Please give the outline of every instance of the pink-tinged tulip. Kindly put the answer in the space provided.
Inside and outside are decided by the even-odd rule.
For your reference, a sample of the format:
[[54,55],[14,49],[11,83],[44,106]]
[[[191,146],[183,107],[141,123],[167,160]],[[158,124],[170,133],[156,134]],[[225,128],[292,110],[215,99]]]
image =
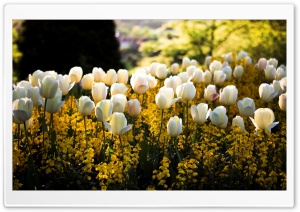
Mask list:
[[280,95],[279,98],[279,102],[278,102],[281,109],[281,110],[286,111],[286,107],[287,95],[288,94],[284,93]]
[[104,122],[104,124],[112,134],[117,135],[122,135],[124,134],[132,128],[132,126],[128,126],[127,124],[127,120],[124,114],[122,113],[116,112],[114,113],[113,113],[110,119],[110,123]]
[[44,72],[40,70],[36,70],[32,75],[30,73],[28,77],[28,78],[30,82],[33,87],[38,86],[39,86],[39,85],[38,81],[41,80],[42,82],[43,77],[44,79],[45,74]]
[[81,96],[79,99],[79,103],[77,100],[76,103],[79,113],[83,116],[87,116],[90,115],[95,106],[94,102],[87,96]]
[[147,76],[146,74],[147,77],[149,88],[153,88],[156,87],[158,80],[154,77],[148,74]]
[[40,95],[45,98],[48,99],[53,99],[58,89],[58,84],[59,86],[58,80],[52,76],[48,75],[49,76],[45,76],[42,81],[39,81]]
[[92,71],[93,76],[94,78],[94,82],[101,82],[105,83],[107,75],[103,70],[104,69],[100,68],[94,67]]
[[267,60],[264,58],[260,58],[258,62],[258,70],[262,71],[265,70],[265,69],[267,65]]
[[237,99],[238,93],[238,89],[233,85],[229,85],[224,88],[220,90],[220,96],[219,100],[221,104],[226,105],[231,105],[235,104],[235,103]]
[[75,84],[75,82],[72,82],[71,84],[71,80],[69,75],[63,75],[59,74],[57,78],[59,82],[59,87],[62,92],[62,96],[63,96],[67,95],[70,90],[72,89]]
[[158,107],[163,110],[163,109],[167,109],[169,108],[175,103],[179,100],[179,98],[175,98],[174,100],[174,92],[172,88],[168,88],[164,86],[162,87],[161,87],[158,94],[156,95],[155,100]]
[[93,85],[94,81],[94,79],[93,74],[89,73],[91,74],[87,74],[83,76],[81,81],[82,87],[84,90],[92,90]]
[[265,84],[267,83],[262,83],[259,88],[259,95],[262,100],[262,101],[266,102],[270,102],[272,99],[276,97],[277,93],[277,92],[274,91],[274,89],[273,85]]
[[265,130],[271,133],[271,129],[276,126],[279,122],[274,122],[275,118],[274,114],[272,110],[268,108],[260,108],[256,110],[254,115],[254,119],[251,117],[249,117],[254,125],[255,125],[256,129]]
[[99,83],[94,83],[94,84],[92,88],[92,96],[93,98],[95,103],[97,103],[102,100],[107,98],[107,93],[108,87],[102,82]]
[[228,123],[228,118],[226,114],[226,108],[223,106],[219,106],[216,108],[211,112],[210,113],[210,119],[213,125],[214,125],[221,128],[226,128],[226,127]]
[[110,117],[111,117],[113,108],[113,104],[111,100],[102,100],[96,104],[95,111],[95,115],[98,121],[105,122],[109,121]]
[[243,133],[245,130],[244,121],[242,117],[238,116],[237,115],[234,119],[233,117],[232,124],[233,125],[235,125],[239,127],[240,129],[240,133]]
[[137,100],[139,99],[132,99],[128,101],[126,108],[127,113],[131,116],[133,117],[137,117],[140,114],[141,110],[141,106],[139,101]]
[[167,124],[167,130],[168,134],[172,137],[176,137],[181,134],[182,130],[182,119],[177,116],[175,116],[170,118]]
[[219,95],[216,91],[216,86],[214,85],[208,85],[206,89],[205,87],[204,95],[204,99],[207,101],[213,101],[219,97]]
[[130,80],[130,83],[132,88],[136,93],[141,94],[145,93],[149,88],[149,80],[147,75],[138,73],[139,74],[133,74]]
[[253,116],[255,111],[255,103],[253,99],[247,97],[242,100],[239,100],[237,104],[238,106],[239,112],[243,115],[249,117],[249,116]]
[[119,69],[117,73],[118,77],[118,78],[117,82],[119,83],[123,83],[125,86],[128,82],[128,71],[125,69]]
[[83,71],[81,67],[76,66],[72,68],[71,67],[69,74],[71,81],[72,82],[79,83],[82,77],[83,73]]
[[191,108],[191,114],[194,122],[200,125],[204,124],[204,123],[207,119],[208,118],[211,111],[211,109],[208,109],[208,105],[203,103],[201,103],[196,106],[192,105]]

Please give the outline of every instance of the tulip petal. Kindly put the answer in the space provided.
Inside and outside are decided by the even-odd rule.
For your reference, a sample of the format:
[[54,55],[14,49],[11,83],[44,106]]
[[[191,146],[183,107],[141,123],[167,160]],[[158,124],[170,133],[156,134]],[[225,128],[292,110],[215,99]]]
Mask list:
[[191,113],[193,120],[195,117],[198,113],[197,107],[194,105],[192,105],[191,108]]
[[215,112],[211,112],[210,115],[211,122],[215,125],[218,126],[220,125],[220,118],[219,114]]
[[173,99],[170,105],[170,107],[174,104],[179,100],[180,100],[180,98],[177,98]]
[[22,122],[24,122],[30,118],[28,113],[26,111],[22,110],[13,110],[13,114],[16,119]]
[[249,117],[256,128],[257,130],[258,128],[258,127],[255,121],[252,117]]
[[111,132],[111,125],[106,122],[103,122],[103,123],[108,130],[109,131]]
[[100,107],[96,107],[95,112],[98,122],[99,121],[103,122],[104,120],[103,114],[101,108]]
[[273,122],[268,128],[267,130],[271,133],[271,129],[276,126],[279,122]]
[[206,119],[209,117],[209,116],[211,112],[211,110],[210,108],[207,112],[205,120]]
[[125,126],[120,132],[119,135],[122,135],[131,129],[133,127],[131,125],[127,125],[129,126]]
[[60,110],[63,105],[64,105],[65,101],[63,101],[59,103],[55,109],[56,112]]
[[75,100],[77,109],[79,108],[79,104],[77,100]]
[[73,88],[73,87],[75,84],[75,82],[72,82],[69,86],[68,92],[69,91]]
[[159,93],[156,95],[156,102],[157,106],[161,109],[165,109],[167,108],[166,105],[167,107],[166,103],[167,105],[167,100],[165,96]]

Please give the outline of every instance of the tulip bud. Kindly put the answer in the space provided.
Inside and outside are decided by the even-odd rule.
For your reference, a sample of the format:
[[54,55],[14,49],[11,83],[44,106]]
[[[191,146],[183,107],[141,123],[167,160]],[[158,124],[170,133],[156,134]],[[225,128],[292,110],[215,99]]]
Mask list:
[[82,77],[83,73],[83,71],[81,67],[76,66],[72,68],[71,67],[69,74],[71,81],[72,82],[79,83]]
[[92,72],[94,79],[95,82],[105,82],[106,80],[106,76],[107,76],[105,72],[104,72],[102,68],[100,68],[94,67],[92,71]]
[[162,87],[161,87],[158,94],[156,95],[155,100],[158,107],[163,110],[163,109],[167,109],[171,107],[173,104],[179,100],[179,98],[175,98],[174,100],[174,92],[172,88],[168,88],[164,86]]
[[224,58],[228,63],[232,63],[233,61],[233,56],[232,52],[230,52],[224,56]]
[[203,71],[198,68],[197,67],[194,71],[194,76],[193,74],[192,82],[197,83],[198,83],[202,82],[203,78]]
[[113,106],[113,102],[112,104],[111,100],[102,100],[96,104],[95,111],[95,115],[98,121],[105,122],[107,122],[110,118],[112,114]]
[[94,102],[87,96],[81,96],[79,99],[79,104],[76,100],[76,104],[79,112],[82,116],[86,116],[90,115],[95,106]]
[[132,128],[132,126],[127,126],[127,120],[124,114],[122,113],[117,112],[113,113],[110,119],[110,123],[104,122],[105,125],[112,134],[118,135],[122,135],[124,134]]
[[221,104],[226,105],[231,105],[235,104],[235,103],[237,99],[238,94],[238,90],[234,85],[230,85],[220,90],[220,96],[219,100]]
[[33,106],[32,100],[26,97],[25,98],[21,98],[14,101],[13,104],[13,111],[14,123],[19,124],[23,123],[27,120],[31,118],[32,114]]
[[188,68],[187,66],[186,73],[188,73],[189,77],[193,77],[195,69],[196,69],[196,66],[190,65]]
[[28,88],[27,97],[31,99],[33,103],[33,106],[38,107],[40,105],[44,106],[43,99],[39,92],[39,87],[33,87],[29,89]]
[[213,125],[214,125],[221,128],[226,128],[228,122],[228,118],[226,114],[226,108],[223,106],[219,106],[217,107],[211,112],[210,113],[210,119]]
[[180,77],[182,83],[186,83],[188,81],[189,77],[189,76],[187,72],[182,72],[177,75]]
[[194,122],[200,125],[204,124],[204,123],[208,117],[211,111],[211,109],[208,110],[208,105],[203,103],[201,103],[196,106],[192,105],[191,108],[191,114]]
[[216,86],[214,85],[209,85],[207,86],[209,87],[205,88],[204,95],[204,99],[207,101],[213,101],[219,97],[219,95],[216,91]]
[[47,76],[51,76],[55,78],[57,78],[57,74],[58,75],[56,71],[52,70],[51,71],[47,71],[43,72],[45,73],[45,78]]
[[267,65],[267,60],[264,58],[260,58],[258,62],[258,70],[262,71],[265,70],[265,69]]
[[156,62],[152,62],[149,68],[149,72],[151,75],[151,76],[155,77],[156,76],[156,72],[157,68],[159,65],[160,64]]
[[13,92],[13,101],[14,101],[21,98],[25,98],[27,96],[26,89],[23,87],[15,86]]
[[139,74],[133,74],[130,80],[130,83],[132,88],[136,93],[141,94],[145,93],[149,88],[149,77],[146,76],[148,75],[141,74],[137,73]]
[[212,56],[206,56],[205,61],[206,68],[208,68],[210,65],[212,61]]
[[191,60],[191,65],[198,67],[196,66],[198,66],[198,62],[194,59]]
[[233,73],[233,76],[237,79],[242,77],[244,69],[243,66],[236,66]]
[[146,75],[148,82],[149,88],[153,88],[156,87],[158,80],[154,77],[150,75]]
[[63,105],[64,103],[64,101],[61,101],[62,95],[62,91],[59,89],[58,89],[56,94],[54,98],[48,100],[47,103],[46,107],[46,111],[53,114],[53,113],[57,113]]
[[239,100],[237,104],[238,106],[239,112],[243,115],[249,117],[249,116],[253,116],[253,115],[255,111],[255,104],[253,99],[247,97],[242,100]]
[[131,116],[133,117],[137,117],[140,114],[141,110],[141,106],[139,101],[137,100],[139,99],[132,99],[128,101],[126,108],[127,113]]
[[210,84],[212,79],[212,75],[210,71],[206,70],[203,75],[203,80],[202,81],[205,85],[209,85]]
[[286,101],[287,97],[286,93],[284,93],[280,95],[279,98],[279,102],[278,102],[281,109],[281,110],[286,111]]
[[59,74],[57,78],[59,82],[59,87],[62,92],[62,96],[64,96],[68,94],[68,93],[73,87],[75,83],[76,82],[72,82],[71,84],[71,80],[69,75],[64,75],[64,76],[60,74]]
[[276,74],[276,70],[274,66],[272,65],[267,65],[265,71],[265,76],[268,81],[271,81],[275,79]]
[[226,74],[221,70],[217,70],[219,71],[215,71],[214,74],[214,84],[216,85],[220,85],[224,82],[226,78]]
[[232,76],[232,70],[230,66],[226,66],[221,69],[226,76],[226,80],[231,80]]
[[251,57],[247,56],[245,58],[245,65],[248,66],[252,64],[252,60]]
[[176,90],[177,86],[181,84],[181,80],[179,76],[170,76],[169,78],[165,79],[164,84],[164,86],[168,88],[172,88],[175,94],[176,92]]
[[254,119],[251,117],[249,117],[254,125],[255,125],[256,129],[265,130],[271,133],[271,129],[276,126],[279,122],[274,122],[275,118],[274,114],[272,110],[268,108],[260,108],[256,110],[254,114]]
[[243,133],[245,129],[243,118],[239,116],[235,116],[237,117],[233,118],[232,123],[232,125],[237,125],[240,129],[240,133]]
[[167,124],[167,130],[168,134],[172,137],[177,137],[182,131],[182,119],[177,116],[175,116],[170,118]]
[[124,83],[114,83],[111,87],[111,95],[120,94],[124,94],[125,96],[128,89],[125,85]]
[[179,72],[179,64],[177,63],[173,63],[171,66],[171,72],[173,75],[177,75]]
[[84,90],[92,90],[94,79],[93,74],[89,73],[91,74],[87,74],[83,76],[81,81],[82,87]]
[[121,94],[116,94],[111,97],[111,100],[113,104],[113,113],[115,112],[119,112],[124,113],[127,103],[127,100],[125,95]]
[[32,88],[32,86],[30,82],[25,80],[20,81],[17,85],[17,87],[21,87],[25,88],[27,94],[28,89]]
[[102,100],[106,99],[107,95],[107,93],[108,87],[102,82],[98,83],[94,83],[92,89],[92,96],[95,103],[97,103]]
[[246,57],[247,55],[247,53],[243,51],[240,51],[237,56],[237,60],[240,60]]
[[278,94],[274,97],[276,97],[280,96],[283,92],[283,91],[280,85],[280,81],[274,80],[273,81],[272,85],[274,89],[274,93],[275,92]]
[[128,81],[128,71],[125,69],[119,69],[117,73],[118,77],[118,83],[124,83],[124,85],[126,85]]
[[214,74],[215,71],[221,70],[222,66],[222,63],[216,60],[215,60],[209,65],[209,69],[212,74]]
[[38,86],[39,86],[39,85],[38,81],[41,80],[42,82],[43,77],[44,79],[45,74],[44,72],[40,70],[36,70],[33,74],[32,76],[30,73],[28,77],[30,82],[33,87]]
[[41,96],[47,99],[53,99],[58,89],[58,80],[52,76],[48,76],[50,75],[46,76],[45,76],[42,81],[39,81],[40,93]]
[[157,67],[156,72],[156,76],[160,79],[165,79],[167,77],[168,71],[165,64],[159,64]]
[[276,98],[277,92],[275,92],[273,86],[265,83],[262,83],[259,88],[259,95],[262,100],[262,101],[266,102],[270,102],[275,96]]
[[276,71],[276,75],[275,79],[277,80],[281,80],[282,78],[286,77],[286,70],[285,72],[284,68],[280,67],[278,67]]
[[278,65],[278,60],[274,58],[270,58],[267,62],[267,65],[271,65],[275,67],[276,69]]
[[115,70],[113,69],[109,69],[107,73],[107,75],[105,83],[106,85],[110,86],[115,83],[117,82],[118,76]]
[[287,91],[287,78],[285,77],[280,80],[280,85],[284,93],[285,92]]
[[182,61],[182,69],[184,70],[189,66],[191,65],[191,62],[189,58],[188,57],[184,57]]
[[195,97],[196,93],[196,89],[192,82],[187,82],[185,83],[184,83],[180,85],[176,88],[176,91],[177,97],[181,98],[181,101],[186,102],[190,101],[191,100]]

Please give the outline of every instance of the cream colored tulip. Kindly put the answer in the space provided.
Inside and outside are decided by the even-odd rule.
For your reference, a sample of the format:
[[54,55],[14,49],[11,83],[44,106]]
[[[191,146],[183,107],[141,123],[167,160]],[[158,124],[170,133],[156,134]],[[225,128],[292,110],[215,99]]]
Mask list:
[[62,92],[62,96],[63,96],[67,95],[70,90],[72,89],[75,84],[75,82],[72,82],[71,84],[71,80],[69,75],[63,75],[59,74],[57,78],[59,82],[59,87]]
[[218,70],[214,72],[214,84],[217,85],[222,85],[226,78],[226,74],[221,70]]
[[119,112],[124,113],[124,112],[126,108],[127,102],[126,96],[122,94],[116,94],[111,97],[111,100],[113,104],[113,113],[115,112]]
[[156,76],[156,72],[157,68],[159,65],[160,64],[156,62],[152,62],[149,68],[149,72],[151,75],[151,76],[155,77]]
[[198,67],[196,66],[198,66],[198,62],[194,59],[191,60],[191,65]]
[[237,60],[240,60],[248,56],[247,52],[243,51],[240,51],[237,56]]
[[243,66],[236,66],[233,73],[234,78],[238,79],[242,77],[244,69]]
[[79,99],[79,103],[77,100],[76,103],[79,113],[83,116],[87,116],[90,115],[95,106],[94,102],[87,96],[81,96]]
[[32,75],[30,73],[28,77],[28,78],[30,82],[33,87],[38,86],[39,86],[39,82],[37,81],[41,80],[42,82],[43,77],[44,79],[45,74],[44,72],[40,70],[36,70]]
[[55,78],[57,78],[58,74],[57,72],[53,70],[51,70],[43,72],[45,73],[45,78],[47,76],[51,76]]
[[182,83],[186,83],[190,78],[189,74],[186,72],[182,72],[177,75],[180,77]]
[[274,122],[275,118],[274,114],[272,110],[268,108],[260,108],[256,110],[254,115],[254,119],[251,117],[249,117],[256,128],[256,129],[265,130],[271,133],[271,129],[276,126],[279,122]]
[[95,111],[95,115],[98,121],[105,122],[109,121],[110,117],[111,117],[113,108],[113,104],[111,100],[102,100],[96,104]]
[[274,89],[274,92],[277,92],[277,95],[274,97],[279,97],[283,92],[282,87],[281,89],[280,81],[274,80],[273,81],[272,85]]
[[238,89],[233,85],[229,85],[222,89],[220,89],[220,95],[219,100],[221,104],[226,105],[234,105],[236,102],[238,94]]
[[276,71],[276,74],[275,79],[279,81],[280,80],[285,77],[286,77],[286,70],[284,68],[280,67],[278,67]]
[[265,84],[267,83],[262,83],[259,87],[259,95],[262,100],[262,101],[266,102],[270,102],[272,99],[276,97],[277,93],[277,92],[274,91],[274,89],[273,85]]
[[285,77],[281,79],[280,82],[281,90],[282,88],[283,92],[287,92],[287,78]]
[[203,103],[201,103],[196,106],[192,105],[191,108],[191,114],[194,122],[200,125],[204,124],[204,123],[207,119],[208,118],[211,111],[211,109],[208,109],[208,105]]
[[176,92],[177,85],[178,87],[181,83],[182,82],[179,76],[170,76],[170,77],[165,79],[164,84],[164,86],[168,88],[172,88],[174,92],[175,94]]
[[168,72],[167,68],[165,64],[160,64],[157,66],[156,73],[157,78],[162,79],[160,80],[164,80],[167,76]]
[[25,98],[27,95],[26,89],[23,87],[15,86],[13,92],[13,101],[14,101],[21,98]]
[[276,69],[278,65],[278,60],[274,58],[270,58],[267,62],[267,65],[271,65],[275,67]]
[[139,101],[137,100],[139,99],[132,99],[128,101],[126,108],[127,113],[131,116],[133,117],[137,117],[140,114],[141,110],[141,106]]
[[177,63],[173,63],[171,66],[171,72],[173,75],[177,75],[179,72],[179,64]]
[[205,64],[206,68],[210,68],[209,67],[212,61],[212,56],[206,56],[205,60]]
[[71,81],[72,82],[79,83],[82,77],[83,73],[83,71],[81,67],[76,66],[72,68],[71,67],[69,74]]
[[179,100],[179,98],[175,98],[174,100],[174,92],[172,88],[168,88],[164,86],[162,87],[161,87],[158,94],[156,94],[155,100],[158,107],[163,110],[163,109],[167,109],[169,108],[175,103]]
[[286,111],[287,94],[285,93],[284,93],[280,95],[279,98],[279,103],[278,101],[279,107],[282,109],[280,110]]
[[206,89],[205,87],[204,96],[204,98],[205,100],[211,102],[209,101],[213,101],[219,97],[219,95],[216,90],[216,86],[214,85],[208,85]]
[[24,87],[26,91],[27,94],[28,89],[32,88],[32,86],[30,82],[25,80],[20,81],[17,85],[17,87]]
[[186,102],[190,101],[191,100],[195,97],[196,93],[196,89],[192,82],[185,82],[187,83],[180,84],[176,89],[176,91],[177,97],[181,98],[181,101]]
[[128,127],[127,122],[127,120],[124,114],[122,113],[117,112],[113,113],[110,119],[110,123],[104,122],[105,125],[112,134],[117,135],[122,135],[124,134],[132,128],[133,127],[129,125]]
[[194,76],[193,74],[192,82],[197,83],[201,83],[203,79],[203,75],[204,75],[202,70],[198,68],[197,67],[194,71]]
[[265,76],[267,81],[273,81],[275,79],[276,73],[276,68],[272,65],[267,65],[265,69]]
[[99,67],[100,68],[94,67],[92,71],[92,72],[94,79],[95,82],[101,82],[105,83],[107,75],[103,70],[103,69]]
[[54,98],[48,100],[47,103],[46,107],[46,111],[53,114],[53,113],[57,113],[63,105],[65,101],[61,101],[62,97],[62,91],[59,89],[58,89],[56,94]]
[[219,106],[216,108],[211,112],[210,113],[210,119],[213,125],[214,125],[221,128],[226,128],[226,127],[228,123],[228,118],[226,114],[226,108],[223,106]]
[[31,99],[33,103],[33,106],[38,107],[40,105],[44,106],[43,99],[39,92],[39,87],[31,87],[29,90],[28,88],[27,97]]
[[141,94],[145,93],[149,88],[149,77],[147,75],[139,73],[135,74],[133,74],[130,80],[130,83],[132,88],[136,93]]
[[110,86],[115,83],[117,82],[118,76],[115,70],[113,69],[109,69],[107,73],[105,84],[109,86]]
[[154,77],[148,74],[147,76],[146,74],[147,77],[149,88],[153,88],[156,87],[156,86],[158,82],[158,80]]
[[238,132],[243,133],[245,130],[244,121],[242,117],[238,116],[237,115],[234,119],[233,117],[232,124],[233,125],[235,125],[239,127],[240,129],[240,131]]
[[124,83],[114,83],[111,87],[111,95],[119,94],[123,94],[126,95],[128,89],[125,85]]
[[108,87],[102,82],[98,83],[94,83],[92,89],[92,96],[95,103],[97,103],[102,100],[106,99],[107,95],[107,93]]
[[212,79],[212,75],[210,71],[206,70],[203,75],[203,77],[202,82],[206,85],[212,84],[211,83]]
[[258,62],[258,70],[262,71],[265,70],[265,69],[267,65],[267,60],[264,58],[260,58]]
[[33,105],[32,100],[26,97],[25,98],[21,98],[14,101],[13,104],[13,114],[14,120],[13,118],[14,123],[18,124],[22,124],[23,123],[32,117]]
[[230,66],[226,66],[221,69],[226,76],[226,79],[224,80],[231,80],[232,76],[232,70]]
[[40,95],[45,98],[47,99],[51,99],[54,98],[56,93],[58,89],[58,84],[59,86],[58,80],[52,76],[48,75],[49,76],[45,76],[42,81],[39,81]]
[[175,116],[170,118],[167,124],[167,130],[168,134],[172,137],[176,137],[181,134],[182,130],[182,119],[177,116]]
[[191,61],[190,60],[188,57],[184,57],[182,61],[182,69],[184,70],[191,65]]
[[249,116],[253,116],[255,111],[255,103],[253,99],[247,97],[242,100],[239,100],[237,104],[238,106],[239,112],[243,115],[249,117]]
[[194,72],[196,68],[196,66],[192,65],[190,65],[190,66],[186,68],[186,74],[187,72],[190,78],[191,76],[191,79],[194,75]]
[[117,73],[118,77],[118,78],[117,82],[119,83],[123,83],[125,86],[128,82],[128,71],[125,69],[119,69]]
[[220,61],[214,60],[211,64],[210,62],[209,69],[212,74],[214,74],[215,71],[217,71],[221,70],[222,66],[222,63]]
[[82,77],[81,84],[83,89],[86,90],[92,90],[93,85],[94,81],[94,79],[93,74],[89,73],[91,74],[86,74]]
[[245,59],[245,65],[248,66],[252,64],[252,58],[248,56],[246,56]]

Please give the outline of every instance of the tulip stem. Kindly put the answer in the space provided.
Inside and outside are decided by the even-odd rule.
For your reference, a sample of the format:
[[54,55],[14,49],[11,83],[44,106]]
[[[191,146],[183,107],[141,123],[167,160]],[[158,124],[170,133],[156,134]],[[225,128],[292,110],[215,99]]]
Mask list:
[[186,107],[186,143],[187,145],[188,137],[188,102],[187,100]]
[[163,114],[164,110],[162,109],[161,117],[161,121],[159,134],[157,142],[158,145],[159,142],[161,133],[163,120]]
[[26,141],[29,151],[29,155],[31,155],[31,149],[30,144],[28,138],[28,133],[26,127],[26,121],[24,121],[24,129],[26,137]]
[[86,129],[86,116],[84,116],[84,126],[85,130],[86,144],[86,149],[88,149],[88,141]]
[[178,151],[178,140],[176,136],[174,139],[174,144],[176,153],[178,157],[179,162],[183,161],[182,160],[180,155]]
[[46,124],[46,112],[47,98],[45,98],[44,112],[44,116],[42,130],[42,139],[43,137],[42,144],[43,149],[45,145],[44,142],[44,135]]
[[135,140],[135,127],[136,119],[137,118],[133,117],[133,130],[132,128],[133,141],[134,147],[136,145]]

